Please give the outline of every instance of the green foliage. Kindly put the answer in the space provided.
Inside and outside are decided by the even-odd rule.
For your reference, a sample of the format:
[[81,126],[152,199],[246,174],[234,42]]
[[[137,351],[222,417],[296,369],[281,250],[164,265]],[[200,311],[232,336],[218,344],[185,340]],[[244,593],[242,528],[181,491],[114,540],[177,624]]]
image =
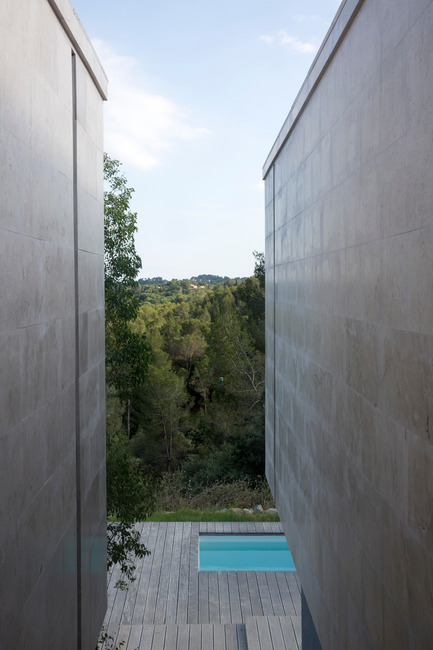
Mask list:
[[264,253],[255,251],[254,250],[253,254],[256,260],[254,270],[254,275],[258,280],[260,285],[263,290],[265,289],[265,258]]
[[106,313],[107,318],[111,322],[119,320],[124,321],[131,321],[137,314],[139,303],[134,293],[138,272],[141,267],[141,260],[135,249],[134,235],[137,230],[137,214],[130,211],[130,201],[134,190],[126,186],[127,180],[120,172],[120,163],[104,153],[104,179],[108,188],[104,193],[104,230]]
[[134,580],[135,558],[142,558],[149,554],[144,544],[140,543],[140,535],[134,526],[134,522],[144,520],[153,509],[153,494],[150,484],[144,479],[139,467],[139,461],[133,457],[128,448],[126,435],[120,431],[116,431],[115,427],[107,427],[107,452],[106,456],[107,486],[107,513],[113,521],[109,521],[107,525],[107,570],[115,564],[119,564],[122,576],[115,586],[125,589],[128,583]]
[[[259,503],[264,509],[276,507],[266,479],[262,478],[253,482],[245,478],[240,479],[230,482],[220,482],[195,492],[187,485],[184,471],[179,471],[169,475],[165,475],[159,483],[156,494],[155,507],[155,512],[168,511],[178,511],[186,509],[199,510],[218,510],[235,507],[242,508],[252,508]],[[150,518],[153,519],[153,513]]]
[[107,435],[107,514],[125,522],[142,521],[152,509],[152,491],[149,482],[144,479],[140,467],[140,463],[130,452],[125,433],[118,432]]
[[146,380],[150,354],[148,343],[143,335],[132,331],[129,325],[130,321],[136,318],[140,303],[135,293],[136,277],[141,266],[141,261],[135,249],[134,235],[137,230],[137,215],[131,211],[129,206],[133,190],[127,187],[125,178],[120,172],[120,163],[104,153],[104,178],[108,188],[104,193],[105,295],[106,353],[106,376],[107,384],[115,388],[122,403],[126,406]]
[[149,379],[133,400],[134,422],[131,444],[144,469],[157,479],[182,467],[186,487],[198,491],[213,484],[247,478],[253,481],[264,474],[264,324],[264,257],[256,252],[255,275],[242,281],[227,281],[203,286],[187,281],[154,282],[142,280],[141,298],[146,291],[146,301],[141,306],[133,325],[133,332],[146,337],[153,350],[148,373]]
[[152,474],[154,478],[158,478],[165,472],[170,472],[177,468],[182,459],[186,456],[190,448],[190,444],[182,429],[182,420],[188,414],[189,397],[185,391],[185,381],[173,371],[172,366],[167,354],[162,351],[157,351],[154,355],[153,363],[149,370],[149,380],[142,390],[140,407],[143,415],[140,426],[139,431],[132,441],[132,447],[136,455],[140,458],[144,468]]
[[[125,641],[120,641],[117,645],[113,636],[109,635],[104,625],[101,630],[96,650],[121,650],[125,645]],[[138,646],[133,650],[139,650]]]
[[118,643],[120,644],[115,644],[115,640],[107,631],[103,626],[99,635],[98,644],[95,650],[121,650],[125,644],[124,640]]
[[135,580],[134,574],[136,567],[135,562],[137,557],[140,559],[151,554],[140,541],[140,534],[138,530],[134,528],[132,524],[118,521],[114,522],[109,521],[107,524],[107,551],[110,561],[107,566],[108,569],[114,564],[119,564],[121,571],[123,577],[116,582],[115,587],[123,590],[127,590],[130,583]]
[[125,178],[120,172],[120,163],[104,154],[104,179],[108,188],[104,193],[105,287],[106,375],[107,393],[112,400],[109,411],[117,411],[113,405],[115,401],[109,389],[114,389],[126,412],[127,437],[121,429],[121,417],[107,424],[107,514],[117,520],[107,523],[107,567],[119,563],[122,576],[116,586],[127,588],[127,581],[134,580],[135,558],[141,558],[148,554],[146,547],[140,542],[140,536],[133,523],[144,518],[150,512],[150,491],[140,472],[139,463],[132,455],[126,445],[126,439],[130,434],[130,404],[145,383],[150,356],[150,349],[144,335],[131,330],[130,321],[136,318],[140,302],[134,292],[136,277],[141,266],[141,261],[135,250],[134,236],[137,229],[136,223],[137,215],[130,210],[129,206],[133,190],[127,187]]
[[150,357],[150,351],[149,346],[144,336],[132,331],[127,323],[111,323],[106,322],[106,353],[107,383],[115,388],[122,403],[126,403],[134,397],[147,380],[147,373]]
[[228,287],[239,286],[246,278],[237,278],[233,279],[226,277],[202,274],[189,279],[179,280],[173,279],[169,281],[159,277],[142,279],[138,280],[138,297],[141,302],[153,304],[159,304],[180,303],[190,299],[194,300],[198,297],[202,298],[206,293],[211,292],[221,286]]

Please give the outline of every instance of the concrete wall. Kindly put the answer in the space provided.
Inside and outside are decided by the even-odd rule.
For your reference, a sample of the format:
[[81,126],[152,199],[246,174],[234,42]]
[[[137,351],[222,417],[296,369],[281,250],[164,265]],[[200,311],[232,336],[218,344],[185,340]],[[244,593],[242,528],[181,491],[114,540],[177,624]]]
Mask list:
[[104,351],[102,104],[107,78],[68,0],[2,0],[0,7],[0,353],[0,575],[1,595],[0,618],[0,647],[9,650],[94,649],[106,607]]
[[265,165],[266,189],[267,371],[267,471],[303,587],[324,650],[431,648],[433,641],[433,77],[433,2],[429,0],[347,0],[342,5]]

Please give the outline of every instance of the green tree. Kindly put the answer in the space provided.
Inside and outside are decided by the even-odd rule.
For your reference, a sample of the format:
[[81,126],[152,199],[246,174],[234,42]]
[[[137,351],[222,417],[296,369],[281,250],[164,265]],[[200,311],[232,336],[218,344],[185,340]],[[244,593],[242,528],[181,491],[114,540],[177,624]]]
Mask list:
[[198,362],[195,371],[206,390],[201,393],[201,410],[194,414],[194,425],[189,434],[194,443],[194,454],[181,466],[190,487],[198,489],[214,482],[229,481],[245,477],[254,481],[264,473],[264,294],[264,259],[262,254],[255,254],[257,275],[246,279],[236,287],[228,286],[218,288],[212,296],[209,311],[212,316],[212,323],[207,335],[206,357]]
[[260,285],[263,290],[265,289],[265,257],[263,252],[253,251],[253,255],[255,258],[254,276],[259,280]]
[[120,422],[107,421],[107,512],[115,521],[108,521],[107,560],[108,567],[116,563],[120,563],[122,578],[117,585],[125,589],[127,583],[124,578],[131,580],[135,569],[134,559],[144,557],[148,552],[133,523],[145,516],[149,505],[148,488],[139,469],[139,465],[127,448],[126,442],[130,434],[130,404],[146,381],[150,350],[144,335],[131,330],[130,323],[138,315],[139,303],[134,291],[136,284],[136,277],[141,266],[141,261],[135,249],[134,235],[137,230],[137,215],[131,211],[129,206],[133,190],[127,187],[125,178],[120,172],[120,163],[104,153],[104,179],[108,190],[104,191],[105,287],[106,374],[107,394],[112,400],[106,413],[113,415],[115,400],[111,393],[114,389],[126,412],[127,436],[123,433]]
[[140,302],[135,292],[137,275],[141,265],[141,260],[136,251],[134,237],[137,230],[137,214],[129,210],[133,189],[127,187],[127,180],[120,172],[120,163],[104,153],[104,179],[108,187],[104,194],[105,281],[106,369],[106,380],[108,385],[114,387],[126,411],[126,422],[128,437],[130,437],[130,403],[145,383],[150,356],[150,349],[144,335],[131,331],[130,322],[137,317]]
[[109,188],[104,191],[104,225],[105,299],[106,317],[110,322],[121,321],[129,322],[136,317],[139,306],[139,301],[135,294],[136,279],[141,266],[141,260],[136,251],[134,238],[137,231],[137,214],[130,211],[130,203],[134,189],[127,187],[127,181],[120,171],[121,162],[110,158],[105,152],[104,157],[104,181]]
[[132,441],[134,451],[141,460],[144,466],[156,477],[160,477],[165,472],[171,473],[185,457],[190,450],[190,444],[184,434],[182,422],[188,413],[190,399],[185,389],[185,379],[174,372],[167,354],[162,351],[156,351],[154,355],[154,359],[149,369],[149,380],[142,392],[142,417],[140,430]]
[[119,563],[121,570],[121,577],[116,586],[125,589],[128,581],[134,581],[135,558],[142,558],[149,554],[144,544],[140,543],[140,536],[133,523],[142,520],[151,512],[153,503],[153,492],[149,482],[144,479],[139,467],[139,461],[133,457],[128,448],[126,435],[122,430],[122,425],[118,399],[110,390],[107,396],[107,435],[106,456],[107,486],[107,513],[110,518],[107,524],[107,568]]
[[254,341],[255,347],[263,353],[265,352],[265,278],[264,257],[263,253],[254,252],[253,254],[256,260],[254,274],[252,277],[246,279],[238,288],[235,295],[238,302],[239,311],[243,318],[244,324]]

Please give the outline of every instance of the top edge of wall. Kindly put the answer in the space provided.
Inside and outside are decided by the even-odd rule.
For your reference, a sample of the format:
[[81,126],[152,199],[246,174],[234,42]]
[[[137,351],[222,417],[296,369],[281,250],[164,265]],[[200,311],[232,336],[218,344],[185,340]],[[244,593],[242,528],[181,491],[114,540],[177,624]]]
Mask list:
[[343,0],[311,66],[304,82],[265,162],[262,171],[262,176],[264,180],[287,140],[296,123],[325,72],[341,42],[345,36],[362,5],[365,0]]
[[47,0],[57,17],[59,21],[70,40],[72,46],[88,71],[103,100],[107,99],[108,80],[101,63],[74,8],[69,0]]

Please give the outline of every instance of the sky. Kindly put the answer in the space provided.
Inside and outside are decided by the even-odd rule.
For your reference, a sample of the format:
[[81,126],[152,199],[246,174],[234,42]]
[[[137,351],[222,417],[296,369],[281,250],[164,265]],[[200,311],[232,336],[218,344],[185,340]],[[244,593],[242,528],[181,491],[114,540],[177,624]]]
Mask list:
[[109,78],[108,102],[104,106],[104,150],[122,163],[122,171],[134,192],[131,208],[138,214],[135,244],[142,261],[141,278],[156,277],[184,279],[201,274],[241,277],[252,275],[254,267],[253,251],[264,252],[264,194],[262,167],[336,13],[340,0],[148,0],[71,0]]

